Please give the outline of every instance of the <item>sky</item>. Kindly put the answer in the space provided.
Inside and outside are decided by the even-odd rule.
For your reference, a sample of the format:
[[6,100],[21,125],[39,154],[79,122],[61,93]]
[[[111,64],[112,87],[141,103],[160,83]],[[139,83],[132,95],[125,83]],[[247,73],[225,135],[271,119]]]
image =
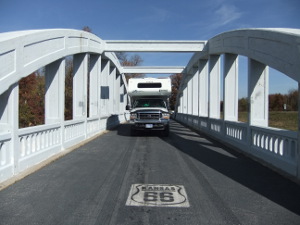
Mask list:
[[[105,40],[207,40],[223,32],[243,28],[270,28],[274,27],[287,28],[300,28],[300,0],[294,0],[125,0],[43,0],[0,0],[0,33],[20,30],[64,28],[81,30],[85,26],[89,26],[94,34]],[[186,53],[176,54],[162,53],[158,54],[142,53],[144,66],[152,65],[157,66],[185,66],[192,55]],[[289,80],[275,71],[271,70],[270,79],[270,93],[286,92],[297,87],[296,82]],[[240,96],[245,97],[246,76],[240,76],[239,80],[240,86]],[[241,64],[245,63],[242,58]]]

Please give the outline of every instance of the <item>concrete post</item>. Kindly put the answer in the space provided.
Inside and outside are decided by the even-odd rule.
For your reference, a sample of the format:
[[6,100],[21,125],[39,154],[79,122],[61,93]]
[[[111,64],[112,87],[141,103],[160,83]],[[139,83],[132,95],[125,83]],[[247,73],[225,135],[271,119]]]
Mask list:
[[209,62],[209,117],[211,118],[220,119],[220,56],[218,55],[210,55]]
[[99,55],[90,55],[90,73],[89,88],[90,92],[89,97],[89,116],[92,117],[97,116],[99,113],[99,108],[98,110],[99,105],[98,101],[99,101],[100,90],[99,89],[99,83],[101,68],[101,56]]
[[74,71],[73,84],[73,119],[75,119],[86,118],[87,114],[87,86],[88,64],[88,55],[86,54],[76,54],[78,55],[74,55],[73,62]]
[[193,106],[192,111],[193,109],[192,114],[196,116],[199,116],[199,108],[198,104],[199,102],[198,98],[200,97],[198,95],[199,91],[199,73],[198,68],[195,68],[195,70],[192,80],[193,85],[192,88],[192,97],[193,95],[192,104]]
[[230,54],[225,54],[224,57],[224,89],[223,87],[224,95],[224,119],[228,121],[238,121],[238,55]]
[[259,62],[252,59],[248,59],[248,99],[250,99],[250,103],[249,122],[250,125],[259,126],[263,126],[268,127],[268,106],[269,84],[269,70],[267,66]]
[[126,106],[125,105],[125,86],[122,80],[122,74],[119,74],[118,76],[120,88],[119,86],[119,101],[118,110],[118,114],[120,114],[124,112]]
[[116,69],[115,67],[111,67],[110,69],[109,80],[108,87],[109,85],[109,110],[108,114],[110,115],[114,114],[115,110],[114,111],[115,99],[115,90],[116,74]]
[[5,92],[0,96],[0,133],[11,133],[11,141],[9,146],[8,157],[10,162],[5,163],[8,164],[12,164],[13,166],[9,176],[13,174],[18,174],[19,170],[20,147],[18,134],[19,128],[19,88],[18,84],[14,84]]
[[102,56],[100,55],[98,59],[97,65],[98,67],[98,75],[97,90],[98,90],[97,93],[98,93],[96,97],[97,97],[97,106],[98,114],[97,114],[100,119],[101,113],[101,93],[102,77]]
[[177,95],[177,101],[174,109],[175,113],[177,109],[177,113],[182,113],[182,93],[181,91],[183,90],[179,89]]
[[199,60],[198,66],[199,76],[199,90],[198,94],[199,106],[199,116],[206,117],[208,116],[208,60]]
[[101,116],[107,116],[108,114],[108,109],[109,91],[108,78],[110,70],[110,61],[105,59],[102,59],[101,64],[101,72],[100,81],[101,85],[100,90],[100,111]]
[[65,98],[64,94],[65,90],[65,59],[61,59],[54,62],[46,66],[45,80],[46,86],[45,101],[45,124],[51,124],[59,122],[64,121],[64,114]]
[[13,115],[11,102],[9,102],[11,91],[12,90],[7,90],[7,91],[0,95],[0,103],[1,101],[0,108],[0,133],[5,133],[12,132],[11,121],[11,120],[10,116]]
[[188,100],[187,107],[187,114],[191,115],[193,110],[193,103],[192,105],[193,101],[193,82],[192,77],[189,77],[189,79],[187,85],[187,102]]
[[182,113],[184,112],[183,107],[183,92],[181,92],[179,96],[180,100],[179,105],[180,103],[179,108],[179,112]]
[[123,96],[123,103],[120,110],[122,111],[120,112],[124,112],[125,109],[127,104],[128,104],[128,97],[126,89],[126,83],[125,85],[126,79],[124,74],[119,75],[121,76],[121,80],[123,85],[122,84]]
[[188,89],[187,84],[184,84],[183,89],[183,114],[187,114],[188,112]]
[[114,88],[114,114],[115,114],[119,115],[120,109],[120,104],[121,100],[120,102],[121,94],[121,86],[122,88],[121,84],[120,75],[118,74],[116,74],[116,76]]
[[11,141],[9,147],[9,153],[8,151],[10,162],[5,163],[8,164],[12,163],[13,167],[11,173],[12,174],[18,174],[19,170],[20,147],[19,136],[18,137],[19,125],[19,88],[18,84],[13,84],[7,91],[3,93],[0,97],[1,104],[0,105],[0,133],[11,133]]
[[11,93],[8,100],[11,109],[11,113],[13,113],[13,115],[9,115],[10,119],[10,123],[12,128],[12,144],[11,146],[14,152],[14,157],[13,155],[14,161],[14,174],[18,174],[19,173],[19,169],[20,149],[20,144],[18,132],[19,130],[19,86],[16,84],[11,87]]

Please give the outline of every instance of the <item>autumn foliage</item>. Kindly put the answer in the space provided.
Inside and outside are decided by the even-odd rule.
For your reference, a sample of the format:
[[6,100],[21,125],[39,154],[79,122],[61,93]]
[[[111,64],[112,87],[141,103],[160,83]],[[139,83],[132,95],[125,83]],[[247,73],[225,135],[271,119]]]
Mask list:
[[35,72],[24,78],[19,81],[19,127],[21,128],[30,126],[34,126],[44,124],[45,107],[44,106],[45,100],[44,102],[45,96],[45,77],[40,75],[36,72]]
[[[124,66],[138,66],[142,64],[143,60],[140,55],[136,54],[130,56],[129,57],[127,53],[123,52],[116,52],[116,55],[119,60],[121,65]],[[126,79],[128,82],[128,79],[133,78],[141,78],[145,76],[145,74],[125,74]]]
[[[298,111],[298,91],[296,90],[290,90],[288,94],[279,94],[281,93],[271,94],[269,96],[269,111]],[[246,98],[243,98],[239,99],[239,110],[240,112],[244,112],[248,111],[248,99]]]
[[68,58],[66,61],[66,66],[65,85],[65,107],[64,112],[65,120],[72,120],[73,116],[73,58]]
[[290,90],[288,94],[283,95],[278,93],[269,95],[269,110],[272,111],[285,111],[283,110],[290,111],[298,111],[298,91],[296,90]]
[[170,103],[170,107],[173,111],[175,109],[177,97],[178,92],[183,75],[180,73],[178,74],[174,74],[170,76],[171,80],[172,89],[171,92]]

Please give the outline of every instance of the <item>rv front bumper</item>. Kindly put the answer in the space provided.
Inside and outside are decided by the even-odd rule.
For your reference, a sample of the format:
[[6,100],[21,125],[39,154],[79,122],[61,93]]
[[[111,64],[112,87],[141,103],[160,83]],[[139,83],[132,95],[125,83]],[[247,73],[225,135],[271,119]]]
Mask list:
[[152,121],[148,120],[150,121],[131,121],[130,123],[132,124],[132,128],[136,130],[164,130],[168,128],[169,124],[169,120]]

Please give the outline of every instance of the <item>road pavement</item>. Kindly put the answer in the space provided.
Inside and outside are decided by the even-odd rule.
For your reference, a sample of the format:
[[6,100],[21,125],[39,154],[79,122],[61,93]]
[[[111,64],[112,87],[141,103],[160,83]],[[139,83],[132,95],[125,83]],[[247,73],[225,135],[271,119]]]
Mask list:
[[225,224],[235,225],[240,224],[290,224],[300,225],[300,189],[298,185],[286,179],[267,168],[236,152],[196,133],[172,120],[170,137],[160,137],[160,133],[146,133],[131,137],[129,124],[122,124],[117,128],[97,138],[0,192],[0,224],[6,225],[13,224],[69,225],[82,224],[87,225],[94,224],[113,225],[117,224],[156,225],[174,225]]

